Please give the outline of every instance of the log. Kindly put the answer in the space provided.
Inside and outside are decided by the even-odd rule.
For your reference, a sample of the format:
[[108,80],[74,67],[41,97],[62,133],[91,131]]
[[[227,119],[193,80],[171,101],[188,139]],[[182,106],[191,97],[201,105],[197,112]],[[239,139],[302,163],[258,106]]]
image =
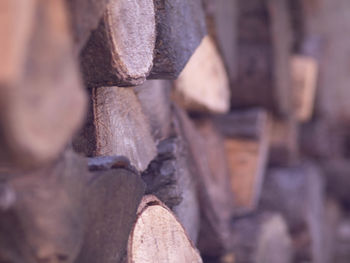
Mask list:
[[286,220],[293,240],[294,260],[298,262],[303,261],[312,260],[315,262],[324,262],[322,257],[324,234],[323,230],[325,213],[324,202],[324,186],[321,171],[314,164],[306,162],[289,168],[274,168],[267,171],[260,204],[261,209],[278,212],[282,214]]
[[147,262],[202,262],[202,260],[199,253],[188,237],[185,230],[170,210],[155,197],[151,195],[148,195],[143,198],[138,210],[136,222],[129,237],[128,246],[128,263],[134,262],[136,263]]
[[164,80],[148,80],[143,84],[134,88],[136,94],[141,104],[144,113],[148,119],[151,127],[151,132],[155,141],[158,142],[167,138],[170,136],[171,128],[171,102],[170,98],[171,90],[171,85],[170,81]]
[[259,200],[269,153],[269,141],[270,134],[269,130],[270,126],[267,114],[264,110],[258,109],[251,109],[253,110],[237,111],[233,112],[227,115],[223,115],[216,118],[215,123],[225,137],[224,144],[229,166],[230,176],[230,183],[232,191],[234,194],[235,215],[247,213],[256,209]]
[[39,170],[11,175],[2,173],[0,220],[0,262],[27,263],[48,262],[73,262],[78,254],[83,242],[86,216],[84,203],[85,193],[85,187],[89,178],[86,160],[68,151],[54,164]]
[[236,107],[261,106],[268,109],[281,116],[286,116],[292,112],[290,69],[290,53],[292,43],[288,9],[286,0],[281,1],[279,0],[249,1],[239,0],[237,5],[238,11],[238,74],[237,79],[232,86],[232,95],[231,106]]
[[91,32],[97,28],[107,6],[110,2],[110,0],[66,0],[70,13],[71,26],[73,34],[74,44],[74,49],[75,53],[79,53],[89,39]]
[[117,0],[113,0],[108,4],[101,21],[97,29],[93,31],[90,39],[81,53],[81,65],[86,85],[90,87],[109,86],[130,86],[142,84],[151,70],[155,43],[155,8],[152,0],[141,1]]
[[116,87],[101,87],[92,89],[90,113],[86,124],[73,143],[75,150],[88,156],[110,156],[121,155],[127,157],[132,165],[139,171],[144,171],[150,162],[156,155],[156,146],[151,134],[149,124],[142,111],[141,105],[132,89]]
[[207,111],[217,113],[224,113],[228,111],[230,107],[230,91],[228,78],[223,63],[214,43],[212,39],[208,36],[205,36],[201,43],[192,56],[177,80],[175,82],[175,91],[174,95],[176,102],[188,110],[197,111]]
[[200,218],[199,204],[196,190],[197,186],[194,179],[194,175],[195,171],[193,165],[190,152],[181,132],[181,127],[177,119],[171,116],[172,134],[169,138],[162,141],[158,144],[158,155],[150,164],[148,168],[142,175],[147,185],[146,193],[155,195],[158,198],[168,207],[172,210],[184,227],[193,243],[196,244],[199,232]]
[[208,29],[209,33],[214,39],[222,56],[228,75],[230,82],[234,81],[237,77],[238,66],[237,59],[237,46],[238,42],[237,35],[238,30],[237,25],[238,20],[237,13],[237,0],[208,0],[204,1],[206,8],[205,7],[206,12]]
[[[86,193],[87,198],[84,204],[87,210],[86,230],[81,250],[75,262],[78,263],[89,263],[102,262],[106,263],[121,262],[126,257],[128,237],[136,219],[136,212],[139,204],[144,193],[145,187],[139,174],[131,171],[129,169],[117,167],[118,162],[114,159],[114,168],[109,168],[109,158],[96,160],[93,157],[89,162],[89,166],[92,173]],[[97,162],[101,165],[98,168],[91,164]]]
[[[79,75],[77,66],[72,55],[72,46],[65,6],[61,0],[51,0],[47,1],[38,1],[36,5],[30,1],[22,6],[28,9],[20,20],[25,20],[20,23],[15,31],[22,35],[23,39],[19,45],[25,45],[25,50],[14,45],[14,52],[23,58],[12,58],[11,54],[7,57],[11,60],[10,67],[16,67],[16,72],[12,72],[16,79],[9,82],[5,85],[0,84],[1,109],[0,120],[1,145],[0,162],[7,165],[15,165],[19,168],[27,169],[39,166],[55,159],[63,149],[82,123],[85,112],[86,100]],[[13,12],[4,17],[5,25],[11,23]],[[29,34],[26,30],[25,27],[33,27]],[[29,21],[32,11],[34,16],[31,24]],[[15,1],[12,6],[18,6]],[[29,22],[26,26],[20,24]]]
[[305,122],[311,119],[313,113],[315,96],[316,92],[316,85],[318,70],[318,65],[317,61],[313,58],[309,56],[298,55],[294,55],[291,59],[291,73],[292,77],[293,99],[296,119],[301,122]]
[[206,29],[205,18],[201,0],[186,1],[182,0],[168,0],[162,1],[156,0],[155,2],[156,16],[156,35],[155,54],[153,62],[153,67],[151,72],[149,78],[154,79],[176,79],[199,44],[206,33]]
[[[210,144],[206,145],[206,141],[196,129],[194,125],[188,118],[185,112],[178,107],[174,107],[174,114],[179,120],[183,136],[189,146],[189,149],[195,170],[194,176],[198,191],[199,201],[201,212],[201,222],[198,243],[198,247],[203,254],[210,256],[214,255],[216,256],[226,251],[229,244],[229,222],[233,212],[232,197],[225,189],[227,189],[227,178],[223,175],[217,175],[209,164],[209,154],[207,150]],[[223,146],[217,145],[218,148]]]
[[297,163],[299,158],[299,124],[294,117],[292,117],[285,119],[272,118],[271,131],[270,139],[271,137],[270,146],[269,164],[275,166],[288,166],[293,165]]
[[260,212],[260,213],[246,217],[236,219],[233,224],[232,232],[234,243],[232,250],[235,256],[235,263],[251,262],[268,263],[291,263],[293,254],[292,245],[292,241],[289,234],[287,224],[281,215],[277,213]]

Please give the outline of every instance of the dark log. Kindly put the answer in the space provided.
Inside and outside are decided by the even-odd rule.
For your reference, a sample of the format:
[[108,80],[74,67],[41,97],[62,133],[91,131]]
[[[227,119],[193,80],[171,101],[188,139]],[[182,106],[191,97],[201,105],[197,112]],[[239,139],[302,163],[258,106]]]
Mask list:
[[228,194],[229,192],[225,191],[228,179],[224,176],[215,174],[209,164],[209,156],[206,143],[204,139],[196,129],[193,123],[188,118],[185,112],[175,106],[175,115],[180,121],[182,131],[185,139],[189,146],[190,151],[195,169],[194,177],[197,185],[201,212],[201,221],[198,246],[202,253],[209,255],[219,255],[227,249],[229,234],[229,220],[233,212],[232,196]]
[[75,139],[73,143],[75,150],[88,156],[110,156],[121,155],[127,157],[132,165],[136,167],[139,171],[145,170],[150,162],[156,155],[156,146],[151,134],[149,124],[147,119],[143,114],[141,105],[132,89],[115,87],[102,87],[92,89],[90,111],[86,125]]
[[112,0],[107,6],[103,17],[97,29],[92,34],[87,44],[81,54],[81,65],[86,85],[90,87],[109,86],[129,86],[138,85],[144,82],[152,67],[155,39],[155,8],[152,0],[141,1],[117,0]]
[[163,0],[165,1],[155,0],[156,16],[156,29],[157,33],[155,50],[155,54],[153,62],[153,67],[149,78],[154,79],[154,78],[169,79],[176,79],[199,44],[206,33],[206,27],[204,13],[201,0],[186,1],[182,0]]
[[218,52],[214,42],[209,36],[205,36],[196,50],[175,82],[175,88],[174,97],[179,104],[188,110],[195,111],[204,111],[218,113],[224,113],[228,111],[230,107],[230,91],[228,77],[221,58]]
[[171,82],[166,80],[148,80],[142,85],[138,86],[134,88],[137,96],[141,104],[144,113],[148,119],[150,124],[153,137],[157,142],[164,139],[168,138],[170,136],[171,124],[171,102],[170,98],[171,92]]
[[89,176],[86,161],[71,152],[66,152],[54,165],[24,174],[1,174],[7,179],[2,185],[1,195],[0,228],[0,262],[27,263],[48,262],[73,262],[78,254],[83,242],[85,227],[86,214],[84,202],[86,186]]
[[[25,50],[19,47],[15,49],[13,54],[18,51],[13,59],[13,66],[17,69],[12,73],[17,79],[0,84],[1,109],[0,120],[1,145],[0,162],[7,165],[15,164],[19,168],[28,168],[37,167],[55,159],[64,148],[73,135],[82,123],[85,112],[86,100],[79,74],[78,69],[73,57],[72,45],[65,5],[61,0],[51,0],[47,1],[39,1],[35,5],[29,1],[22,8],[29,8],[20,20],[29,20],[22,23],[28,23],[30,29],[20,28],[25,26],[20,24],[17,29],[23,40],[17,39],[22,42],[15,45],[25,45]],[[5,25],[11,26],[11,12],[4,19]],[[32,26],[30,20],[31,12],[33,16]],[[14,58],[18,55],[23,58]],[[12,4],[16,7],[16,1]]]
[[304,163],[297,166],[286,168],[276,168],[269,170],[266,175],[260,204],[262,209],[272,211],[280,212],[286,220],[289,227],[289,231],[292,235],[294,251],[294,260],[297,262],[302,262],[307,260],[311,260],[315,262],[324,262],[322,257],[324,234],[323,230],[325,213],[324,202],[324,187],[321,172],[316,166],[310,163]]
[[[139,204],[144,193],[145,187],[139,174],[128,169],[127,167],[119,168],[120,160],[115,160],[112,169],[108,168],[110,161],[107,157],[107,160],[89,160],[90,171],[92,169],[92,175],[86,193],[87,197],[84,204],[87,209],[86,229],[82,248],[77,258],[76,263],[91,263],[102,262],[106,263],[121,262],[126,257],[128,237],[136,219],[136,212]],[[94,161],[100,164],[98,168],[92,164]]]
[[287,224],[281,215],[276,213],[259,213],[257,214],[236,219],[233,224],[232,234],[233,238],[233,251],[235,258],[234,262],[237,263],[253,262],[266,263],[291,263],[293,254],[292,241],[290,237]]
[[232,107],[251,106],[261,106],[269,109],[280,115],[285,116],[292,112],[290,68],[291,35],[289,21],[289,15],[286,0],[277,0],[251,1],[239,0],[237,5],[238,11],[238,77],[232,88]]
[[71,25],[73,33],[74,39],[74,49],[76,53],[80,52],[86,43],[90,36],[92,31],[96,29],[108,4],[112,0],[66,0],[70,13]]

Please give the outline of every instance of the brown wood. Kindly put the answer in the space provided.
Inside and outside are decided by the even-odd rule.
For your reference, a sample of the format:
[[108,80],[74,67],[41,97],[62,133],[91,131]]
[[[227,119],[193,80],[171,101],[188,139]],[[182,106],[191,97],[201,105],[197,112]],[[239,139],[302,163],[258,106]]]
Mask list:
[[207,111],[217,113],[224,113],[228,111],[230,107],[230,91],[228,77],[222,61],[214,42],[209,36],[205,36],[196,50],[175,82],[175,88],[174,97],[178,103],[188,110],[197,111]]
[[[229,237],[229,221],[232,214],[232,196],[228,194],[225,187],[226,180],[227,178],[215,174],[209,164],[209,153],[206,151],[210,144],[207,145],[205,140],[196,129],[193,123],[188,118],[185,112],[179,108],[175,107],[175,115],[180,121],[184,138],[188,144],[189,148],[195,168],[194,178],[197,185],[199,199],[201,212],[201,223],[198,244],[198,246],[202,253],[209,255],[218,255],[225,251]],[[223,147],[219,145],[218,147]]]
[[142,106],[142,110],[148,119],[150,124],[153,137],[155,141],[159,141],[168,138],[170,134],[171,126],[171,102],[170,98],[171,88],[171,82],[167,80],[148,80],[143,84],[134,88],[136,94]]
[[314,101],[316,93],[316,85],[318,70],[318,65],[317,61],[313,58],[309,56],[297,55],[293,55],[291,59],[291,70],[293,89],[293,107],[295,111],[295,116],[299,121],[304,122],[310,120],[313,114],[314,105]]
[[265,171],[268,162],[270,134],[270,123],[267,114],[264,110],[256,109],[243,111],[236,111],[229,114],[217,117],[215,121],[216,125],[221,131],[225,137],[225,150],[228,160],[230,175],[230,185],[235,197],[234,201],[235,209],[235,215],[250,212],[256,208],[260,197],[261,188],[263,183]]
[[115,87],[101,87],[92,89],[91,100],[91,108],[87,123],[73,143],[75,149],[87,156],[108,156],[121,155],[127,157],[132,165],[136,167],[137,170],[141,171],[145,170],[150,162],[156,155],[156,146],[151,134],[148,121],[142,111],[141,105],[132,89]]
[[108,3],[111,1],[109,0],[66,0],[70,13],[71,25],[73,33],[74,43],[74,49],[76,53],[80,52],[86,43],[89,38],[92,31],[96,29],[100,21]]
[[286,0],[277,0],[251,1],[239,0],[237,5],[238,11],[238,75],[237,80],[232,87],[232,106],[236,107],[245,106],[261,106],[269,109],[280,115],[289,115],[292,111],[290,70],[291,34],[291,30],[289,22],[289,15]]
[[7,174],[2,174],[7,180],[2,182],[0,217],[0,262],[24,263],[51,262],[73,262],[78,254],[83,242],[86,215],[84,206],[85,188],[89,178],[86,160],[68,151],[53,165],[39,170],[17,175],[9,179]]
[[322,262],[323,238],[324,212],[324,188],[321,171],[318,167],[311,163],[304,163],[288,168],[276,168],[268,170],[265,179],[261,201],[261,208],[270,211],[274,211],[282,213],[287,222],[293,241],[293,245],[295,253],[294,260],[299,261],[312,260],[316,262]]
[[155,0],[156,16],[156,29],[157,33],[155,50],[155,54],[153,62],[153,67],[149,78],[176,79],[199,44],[206,33],[206,29],[204,13],[201,0],[186,1],[182,0]]
[[155,197],[151,195],[148,195],[143,198],[138,210],[136,222],[129,237],[128,248],[128,258],[127,262],[131,263],[146,262],[186,262],[202,262],[200,255],[188,237],[185,230],[170,210]]
[[[141,179],[139,174],[124,168],[114,168],[110,169],[104,160],[97,160],[100,164],[99,169],[95,166],[91,166],[92,159],[89,166],[93,170],[86,193],[87,197],[84,204],[87,208],[87,216],[84,239],[82,248],[75,262],[88,263],[103,262],[107,263],[120,262],[126,257],[128,237],[135,221],[137,208],[144,193],[145,186]],[[105,162],[105,167],[101,166]]]
[[232,234],[234,242],[232,250],[235,256],[235,263],[251,262],[268,263],[292,263],[292,253],[293,255],[292,241],[289,234],[287,224],[281,215],[277,213],[258,213],[258,214],[247,217],[236,219],[233,224]]
[[[53,160],[60,153],[81,124],[85,113],[86,100],[79,75],[77,66],[73,58],[72,46],[66,11],[64,3],[59,0],[51,0],[47,1],[40,1],[35,5],[30,1],[23,5],[26,11],[22,10],[22,6],[18,10],[19,14],[23,11],[23,17],[21,17],[11,39],[17,34],[21,34],[20,39],[13,39],[21,42],[13,46],[14,50],[9,52],[9,56],[4,56],[10,60],[9,69],[12,73],[4,73],[17,77],[4,85],[0,84],[1,110],[0,118],[1,136],[1,150],[0,154],[1,164],[10,165],[14,163],[20,168],[36,167],[42,164]],[[9,26],[16,15],[11,11],[3,18],[5,25]],[[12,4],[16,8],[17,1]],[[29,23],[23,26],[22,23]],[[31,16],[33,21],[29,21]],[[12,67],[17,69],[12,71]]]
[[129,86],[138,85],[144,82],[152,67],[155,39],[155,8],[152,0],[138,1],[120,0],[112,0],[108,5],[106,9],[102,20],[97,29],[93,32],[91,37],[81,55],[81,64],[84,77],[86,83],[89,87],[110,86]]

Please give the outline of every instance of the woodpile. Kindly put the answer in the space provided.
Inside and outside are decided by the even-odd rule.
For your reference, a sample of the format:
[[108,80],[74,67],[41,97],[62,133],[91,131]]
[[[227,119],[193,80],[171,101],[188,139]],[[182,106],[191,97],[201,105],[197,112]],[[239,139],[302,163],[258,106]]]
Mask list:
[[350,38],[346,33],[350,27],[350,2],[338,0],[142,0],[1,0],[0,8],[0,263],[165,263],[169,262],[248,263],[350,263],[350,124],[348,59]]

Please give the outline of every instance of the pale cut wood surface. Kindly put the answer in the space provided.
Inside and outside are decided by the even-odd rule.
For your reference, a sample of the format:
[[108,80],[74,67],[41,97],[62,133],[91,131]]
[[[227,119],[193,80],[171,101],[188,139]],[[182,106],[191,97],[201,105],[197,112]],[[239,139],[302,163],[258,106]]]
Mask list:
[[144,82],[150,71],[153,65],[153,56],[156,36],[155,27],[155,8],[152,0],[139,1],[135,0],[112,0],[107,6],[102,20],[97,29],[93,32],[91,37],[82,53],[82,68],[86,84],[91,87],[106,86],[127,86],[138,85]]
[[315,96],[316,94],[317,81],[318,71],[318,64],[317,60],[309,56],[297,55],[291,56],[291,70],[293,89],[292,93],[293,95],[294,108],[296,117],[300,122],[305,122],[311,119],[313,113]]
[[175,96],[179,104],[183,105],[187,110],[203,110],[218,113],[224,113],[228,111],[230,106],[230,91],[229,82],[224,65],[213,40],[207,35],[203,40],[190,59],[181,73],[179,77],[175,82]]
[[[8,164],[16,162],[17,168],[21,167],[25,168],[37,166],[53,160],[64,148],[73,135],[82,123],[85,112],[86,98],[82,85],[78,68],[74,60],[71,37],[68,24],[67,11],[64,4],[61,0],[50,0],[46,1],[38,1],[34,13],[33,29],[28,38],[26,45],[25,60],[18,64],[20,74],[14,83],[0,88],[1,108],[0,120],[2,147],[0,154],[0,159]],[[24,6],[30,10],[29,3]]]
[[137,219],[133,229],[129,237],[128,250],[128,263],[156,263],[167,262],[171,263],[180,262],[203,262],[198,252],[189,239],[184,229],[170,210],[166,207],[154,196],[145,196],[141,202],[138,211]]

